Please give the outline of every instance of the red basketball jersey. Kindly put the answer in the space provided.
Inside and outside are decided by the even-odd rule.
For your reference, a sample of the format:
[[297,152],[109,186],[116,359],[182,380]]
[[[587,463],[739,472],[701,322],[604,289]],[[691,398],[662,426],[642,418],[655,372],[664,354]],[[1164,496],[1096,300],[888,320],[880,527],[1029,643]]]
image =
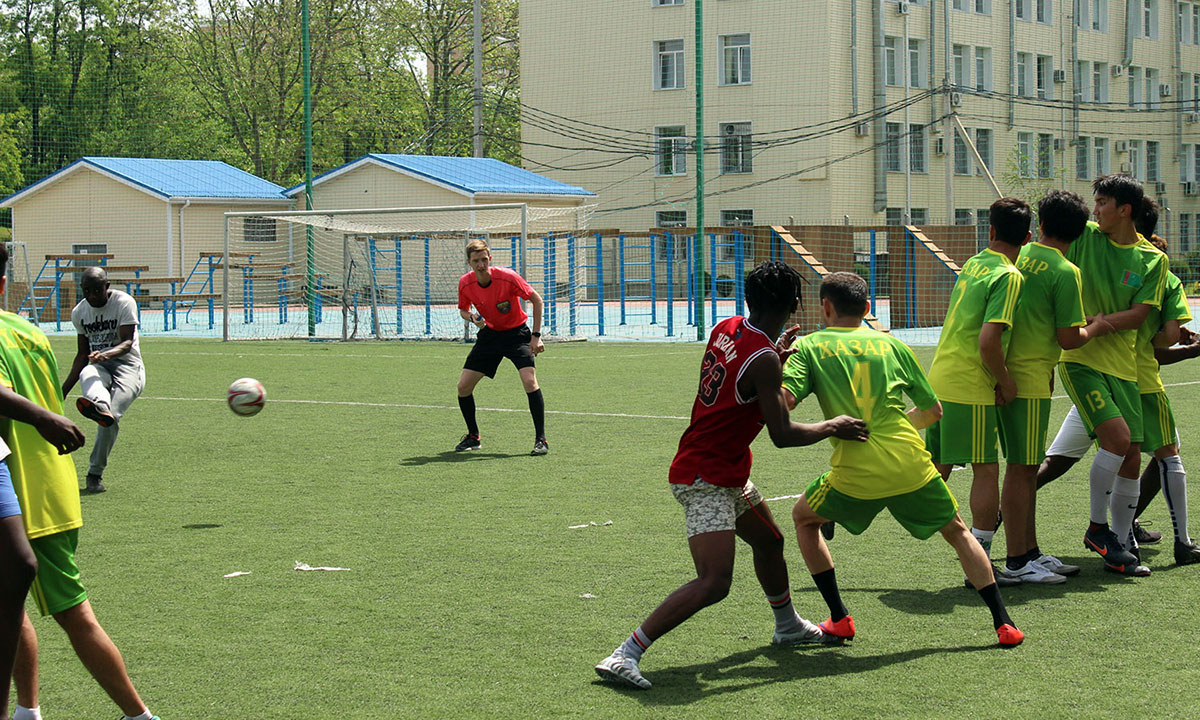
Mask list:
[[750,444],[762,429],[763,419],[756,397],[742,397],[736,386],[749,364],[762,353],[777,351],[773,340],[740,316],[734,316],[717,324],[712,331],[702,362],[699,389],[692,411],[690,424],[681,439],[677,453],[670,469],[669,482],[677,484],[692,484],[697,475],[710,484],[728,487],[743,487],[749,476],[752,459]]

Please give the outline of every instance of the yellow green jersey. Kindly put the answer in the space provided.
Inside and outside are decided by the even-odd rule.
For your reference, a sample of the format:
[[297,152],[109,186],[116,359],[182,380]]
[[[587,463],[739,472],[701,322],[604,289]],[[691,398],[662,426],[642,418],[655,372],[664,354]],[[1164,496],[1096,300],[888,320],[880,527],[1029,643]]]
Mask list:
[[[929,373],[929,380],[939,399],[962,404],[979,405],[993,405],[995,401],[994,389],[997,381],[982,361],[979,345],[979,336],[983,323],[994,322],[1012,326],[1023,279],[1015,264],[1006,255],[986,248],[964,264],[952,291],[944,324]],[[1006,351],[1011,333],[1006,331],[1002,337],[1002,348]]]
[[921,409],[928,409],[938,400],[911,348],[895,338],[869,328],[825,328],[798,339],[793,346],[798,350],[787,359],[783,371],[783,386],[799,401],[815,393],[825,419],[844,414],[863,419],[871,432],[867,442],[830,438],[834,449],[828,483],[838,491],[855,498],[872,499],[912,492],[938,475],[922,439],[906,415],[905,394]]
[[1177,320],[1182,325],[1192,320],[1188,300],[1178,277],[1168,271],[1165,284],[1161,308],[1152,308],[1145,321],[1137,330],[1135,352],[1139,390],[1140,394],[1148,394],[1166,392],[1160,377],[1159,364],[1155,358],[1152,340],[1166,321]]
[[[69,455],[62,455],[30,425],[0,417],[0,434],[11,449],[8,463],[14,487],[22,508],[22,517],[28,537],[36,538],[77,528],[83,525],[75,465]],[[62,395],[56,359],[44,332],[14,313],[0,311],[0,383],[32,402],[55,413],[62,414]]]
[[[1072,243],[1066,257],[1081,270],[1084,313],[1089,317],[1101,313],[1105,315],[1126,310],[1136,303],[1160,308],[1169,267],[1166,256],[1139,235],[1137,242],[1125,246],[1117,243],[1090,221],[1080,237]],[[1111,333],[1092,339],[1080,348],[1062,351],[1061,361],[1081,364],[1100,372],[1131,382],[1137,382],[1137,368],[1134,354],[1137,332],[1136,328]]]
[[1080,271],[1058,249],[1039,243],[1030,243],[1022,247],[1015,265],[1024,277],[1014,317],[1006,357],[1006,365],[1017,387],[1017,397],[1029,399],[1050,398],[1053,369],[1062,353],[1057,338],[1058,329],[1082,326],[1086,324],[1082,303]]

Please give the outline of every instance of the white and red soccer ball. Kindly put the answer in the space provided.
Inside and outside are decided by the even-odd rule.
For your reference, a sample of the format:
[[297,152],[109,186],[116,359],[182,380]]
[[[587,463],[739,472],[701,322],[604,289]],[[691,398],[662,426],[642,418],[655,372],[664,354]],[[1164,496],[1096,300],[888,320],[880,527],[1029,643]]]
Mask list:
[[232,412],[240,416],[253,416],[263,409],[265,402],[265,390],[260,382],[252,378],[241,378],[234,381],[227,390],[227,403]]

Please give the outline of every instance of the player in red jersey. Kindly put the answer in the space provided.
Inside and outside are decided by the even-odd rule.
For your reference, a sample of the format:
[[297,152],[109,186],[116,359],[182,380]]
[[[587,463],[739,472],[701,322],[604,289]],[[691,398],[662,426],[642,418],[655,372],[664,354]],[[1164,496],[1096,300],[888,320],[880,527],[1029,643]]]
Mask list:
[[[627,640],[594,669],[602,678],[646,690],[652,684],[642,676],[638,664],[644,651],[654,641],[702,609],[721,600],[729,593],[737,536],[752,548],[756,574],[775,615],[774,644],[825,641],[822,631],[796,613],[791,602],[782,535],[759,491],[749,479],[752,457],[749,445],[765,424],[776,447],[810,445],[831,436],[865,442],[868,433],[864,422],[845,415],[812,425],[791,422],[782,391],[781,351],[775,340],[798,305],[802,280],[795,270],[781,262],[763,262],[748,275],[744,284],[751,317],[734,316],[714,326],[702,361],[699,388],[688,427],[670,469],[669,482],[675,497],[684,506],[689,546],[698,577],[672,592]],[[785,348],[798,330],[797,325],[785,333]]]
[[[541,335],[543,301],[541,297],[520,274],[508,268],[492,267],[490,248],[483,239],[473,239],[466,247],[467,261],[472,270],[460,278],[458,289],[458,308],[462,317],[474,323],[478,329],[476,342],[466,360],[457,385],[459,406],[467,426],[467,432],[454,450],[459,451],[477,450],[481,447],[480,434],[477,426],[473,390],[483,376],[493,379],[502,359],[509,358],[517,368],[527,396],[535,430],[535,445],[530,454],[536,456],[548,454],[548,448],[544,428],[544,401],[536,375],[534,357],[545,350]],[[526,325],[527,316],[522,307],[520,299],[529,300],[532,311],[532,329]]]

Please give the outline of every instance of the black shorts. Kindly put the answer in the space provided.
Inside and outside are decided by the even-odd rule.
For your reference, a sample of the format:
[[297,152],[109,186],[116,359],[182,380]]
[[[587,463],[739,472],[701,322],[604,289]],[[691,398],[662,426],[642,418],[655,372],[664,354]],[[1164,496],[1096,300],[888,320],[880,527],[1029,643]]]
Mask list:
[[476,341],[464,364],[464,369],[475,371],[493,379],[503,357],[510,359],[518,370],[536,365],[530,344],[532,338],[531,331],[527,325],[523,324],[518,327],[502,331],[496,331],[486,327],[478,331]]

